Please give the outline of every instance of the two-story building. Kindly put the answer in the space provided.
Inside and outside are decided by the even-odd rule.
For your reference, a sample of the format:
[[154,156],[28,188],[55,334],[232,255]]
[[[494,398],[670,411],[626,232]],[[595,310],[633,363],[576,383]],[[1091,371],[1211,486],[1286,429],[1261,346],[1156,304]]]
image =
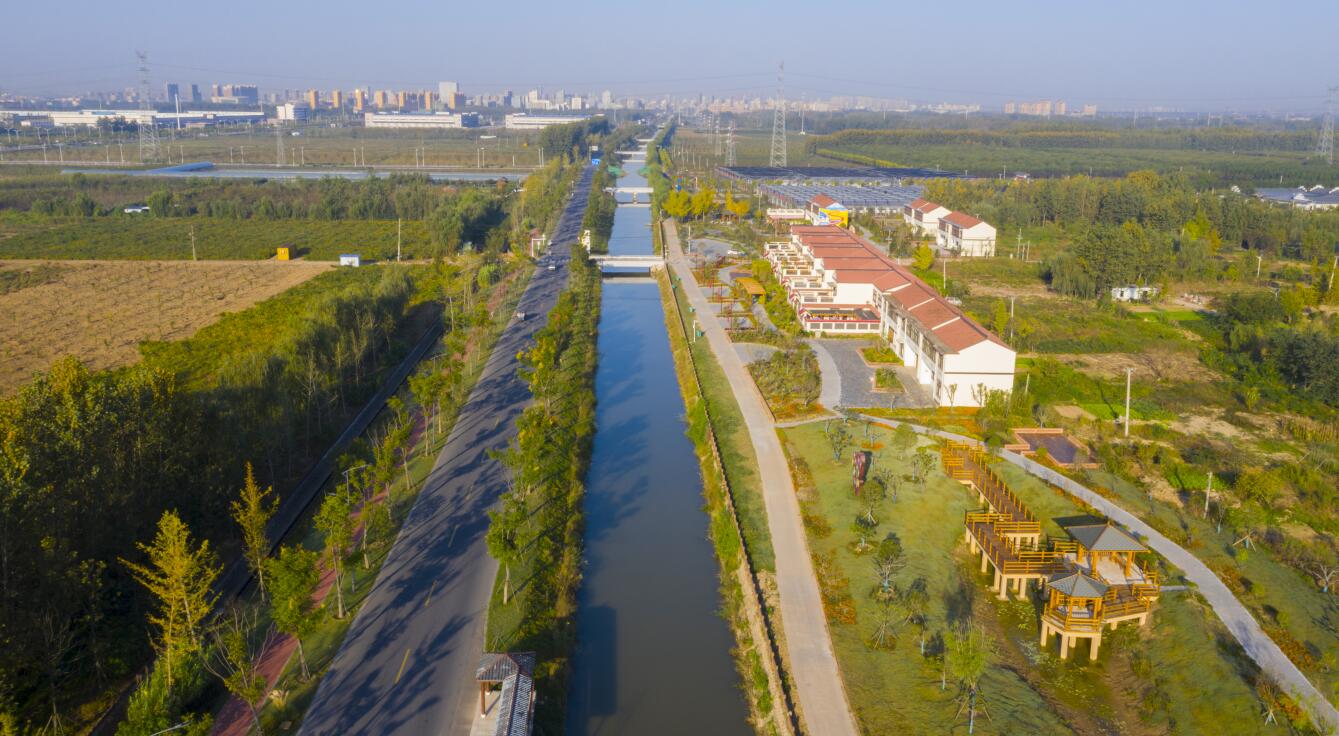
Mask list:
[[937,404],[947,406],[979,406],[985,390],[1012,390],[1015,352],[915,275],[882,252],[878,247],[850,232],[834,226],[792,226],[790,240],[766,244],[766,256],[806,331],[818,334],[876,334],[887,341],[907,366],[915,370],[917,383],[931,388]]
[[952,211],[938,204],[922,198],[917,198],[902,208],[904,222],[920,234],[927,235],[934,235],[939,231],[939,219]]
[[977,257],[994,256],[996,247],[996,229],[988,223],[964,213],[954,211],[940,217],[938,221],[937,244],[940,251],[958,256]]

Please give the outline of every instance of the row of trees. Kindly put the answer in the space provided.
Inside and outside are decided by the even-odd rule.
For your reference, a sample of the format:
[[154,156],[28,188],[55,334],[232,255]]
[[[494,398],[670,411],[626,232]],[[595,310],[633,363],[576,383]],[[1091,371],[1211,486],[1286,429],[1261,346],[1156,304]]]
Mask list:
[[[501,562],[502,606],[522,607],[522,613],[506,617],[520,622],[501,647],[534,650],[547,664],[542,689],[554,695],[541,704],[541,721],[555,722],[563,707],[568,658],[574,643],[571,620],[576,612],[582,548],[584,479],[595,427],[594,373],[597,359],[596,338],[600,307],[600,273],[587,260],[579,246],[573,246],[569,285],[550,312],[546,326],[536,333],[533,347],[522,354],[520,373],[535,401],[518,419],[516,441],[498,457],[511,470],[511,485],[497,509],[491,512],[487,541],[491,554]],[[528,574],[525,596],[515,598],[512,572],[522,566]]]
[[136,559],[134,540],[145,539],[166,509],[224,549],[233,549],[237,538],[226,518],[239,458],[258,458],[271,484],[294,478],[333,432],[341,416],[375,384],[376,370],[399,356],[394,335],[407,313],[413,286],[405,269],[390,268],[300,305],[298,314],[275,314],[263,304],[253,308],[270,331],[258,333],[248,312],[229,316],[185,342],[158,344],[138,367],[96,373],[69,357],[0,404],[0,642],[0,712],[21,710],[26,714],[69,705],[69,693],[112,683],[139,659],[133,636],[148,604],[115,560]]
[[141,183],[109,188],[97,186],[85,177],[56,188],[0,192],[10,200],[9,207],[44,215],[84,217],[122,215],[123,206],[147,202],[152,217],[204,216],[233,219],[259,219],[382,220],[397,219],[422,220],[467,194],[496,200],[511,191],[512,185],[504,180],[478,185],[444,187],[431,181],[426,175],[396,174],[386,178],[372,177],[359,181],[330,177],[321,179],[278,182],[241,181],[165,184],[147,191]]
[[1256,250],[1266,254],[1293,256],[1305,261],[1327,260],[1339,238],[1339,212],[1304,212],[1288,207],[1280,207],[1238,194],[1207,195],[1197,190],[1186,177],[1174,174],[1162,175],[1149,171],[1135,171],[1122,178],[1096,178],[1079,176],[999,183],[985,181],[933,180],[926,183],[925,196],[950,208],[968,210],[995,224],[1003,234],[1023,226],[1056,225],[1081,231],[1092,225],[1118,226],[1132,221],[1161,234],[1179,237],[1192,222],[1201,228],[1190,234],[1189,241],[1207,239],[1210,232],[1216,233],[1210,249],[1220,244]]

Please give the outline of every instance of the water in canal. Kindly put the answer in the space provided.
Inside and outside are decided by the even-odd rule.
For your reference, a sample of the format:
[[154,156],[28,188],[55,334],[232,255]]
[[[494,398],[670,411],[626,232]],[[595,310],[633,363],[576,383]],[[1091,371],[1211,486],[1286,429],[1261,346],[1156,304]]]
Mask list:
[[[597,427],[586,490],[586,556],[567,727],[569,734],[748,734],[747,711],[730,654],[734,641],[728,626],[718,615],[717,565],[707,534],[699,467],[691,442],[685,437],[684,407],[677,383],[657,285],[649,280],[612,279],[604,281],[596,381]],[[652,253],[648,208],[619,207],[610,242],[610,253],[636,255]],[[644,186],[644,179],[632,172],[619,180],[626,186]]]

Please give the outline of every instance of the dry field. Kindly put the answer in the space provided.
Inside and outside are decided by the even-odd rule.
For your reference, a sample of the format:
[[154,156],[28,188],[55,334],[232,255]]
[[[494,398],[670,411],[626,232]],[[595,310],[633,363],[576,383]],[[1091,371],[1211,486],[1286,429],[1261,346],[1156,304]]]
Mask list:
[[185,339],[226,312],[238,311],[299,284],[334,266],[330,263],[301,262],[161,261],[0,261],[0,273],[40,269],[44,276],[33,285],[0,294],[0,394],[11,394],[35,372],[45,369],[58,359],[71,353],[97,369],[133,363],[139,359],[137,344],[144,340]]

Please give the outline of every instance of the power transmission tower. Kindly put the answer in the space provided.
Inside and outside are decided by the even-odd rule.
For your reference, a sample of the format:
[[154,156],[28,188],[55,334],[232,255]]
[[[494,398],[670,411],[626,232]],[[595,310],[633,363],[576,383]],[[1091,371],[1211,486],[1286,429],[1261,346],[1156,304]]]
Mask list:
[[735,134],[735,122],[732,120],[726,135],[725,150],[725,166],[736,166]]
[[1339,87],[1332,86],[1328,88],[1328,95],[1326,111],[1323,119],[1322,128],[1316,151],[1317,155],[1325,159],[1328,164],[1334,164],[1334,113],[1336,92],[1339,92]]
[[138,68],[140,85],[139,94],[141,111],[150,111],[150,115],[143,116],[138,127],[140,156],[141,161],[156,161],[159,156],[159,144],[157,126],[150,99],[147,54],[140,51],[136,51],[139,64]]
[[713,141],[714,155],[718,157],[722,155],[722,143],[719,117],[713,114]]
[[770,167],[787,167],[787,157],[784,82],[784,61],[779,65],[778,80],[778,93],[775,108],[769,162]]

